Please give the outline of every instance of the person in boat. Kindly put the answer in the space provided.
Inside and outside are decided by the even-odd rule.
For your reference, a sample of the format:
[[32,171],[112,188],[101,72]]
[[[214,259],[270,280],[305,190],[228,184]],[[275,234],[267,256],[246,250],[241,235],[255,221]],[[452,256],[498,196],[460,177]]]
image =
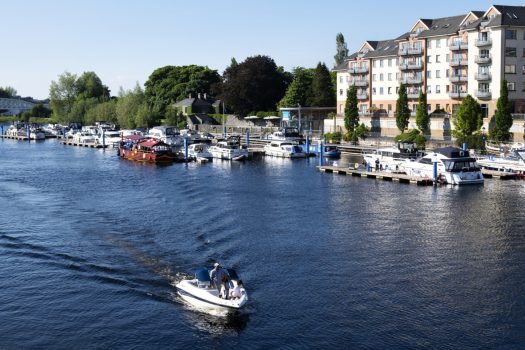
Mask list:
[[224,299],[228,299],[229,295],[230,280],[227,274],[224,274],[221,281],[220,288],[220,297]]
[[226,273],[218,262],[214,263],[214,267],[210,272],[210,278],[215,286],[218,290],[220,293],[221,289],[221,285],[223,278],[227,275]]
[[241,296],[241,289],[243,285],[242,282],[242,280],[232,280],[233,287],[230,291],[230,299],[239,299]]

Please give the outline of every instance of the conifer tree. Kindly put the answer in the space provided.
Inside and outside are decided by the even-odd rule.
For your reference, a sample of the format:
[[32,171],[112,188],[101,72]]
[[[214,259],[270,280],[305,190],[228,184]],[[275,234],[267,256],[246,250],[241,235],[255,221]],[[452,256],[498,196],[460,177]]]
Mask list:
[[410,110],[408,106],[408,99],[406,87],[404,84],[400,84],[398,95],[398,98],[396,104],[396,125],[402,133],[407,129],[409,122],[410,114]]
[[347,91],[347,96],[344,113],[345,115],[344,122],[345,120],[345,127],[347,131],[347,138],[353,142],[357,141],[356,129],[359,125],[359,113],[357,97],[357,89],[355,85],[352,85]]
[[430,118],[428,114],[427,103],[427,94],[420,90],[419,98],[419,102],[416,111],[416,124],[418,128],[423,135],[427,134],[429,127]]
[[509,141],[511,136],[509,131],[512,126],[513,122],[512,116],[510,112],[510,106],[508,98],[508,90],[506,78],[501,81],[500,92],[500,96],[497,102],[495,116],[494,115],[495,123],[494,128],[491,133],[492,138],[497,141]]
[[344,37],[342,33],[338,33],[336,37],[336,54],[334,57],[336,66],[342,63],[348,55],[348,49]]

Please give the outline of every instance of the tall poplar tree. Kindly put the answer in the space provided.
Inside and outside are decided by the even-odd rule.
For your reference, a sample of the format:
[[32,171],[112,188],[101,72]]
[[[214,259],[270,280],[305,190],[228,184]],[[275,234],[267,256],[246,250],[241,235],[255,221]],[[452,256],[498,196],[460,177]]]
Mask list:
[[508,90],[506,78],[501,81],[500,92],[500,96],[497,102],[495,116],[494,115],[495,123],[494,128],[491,133],[492,138],[497,141],[510,141],[511,134],[509,131],[512,126],[513,122],[512,116],[510,112],[510,104],[508,98]]
[[423,135],[426,135],[429,129],[430,118],[428,114],[427,103],[427,95],[421,89],[420,91],[418,105],[416,111],[416,124]]
[[398,95],[398,98],[396,104],[396,125],[402,133],[407,129],[409,122],[410,114],[410,110],[408,106],[408,99],[406,87],[404,84],[400,84]]
[[336,54],[334,57],[336,66],[342,63],[348,55],[348,49],[344,37],[342,33],[338,33],[336,37]]
[[356,130],[359,125],[359,113],[357,95],[357,89],[355,85],[352,85],[347,91],[347,95],[344,113],[345,115],[344,121],[347,132],[348,139],[353,142],[357,142],[357,137]]

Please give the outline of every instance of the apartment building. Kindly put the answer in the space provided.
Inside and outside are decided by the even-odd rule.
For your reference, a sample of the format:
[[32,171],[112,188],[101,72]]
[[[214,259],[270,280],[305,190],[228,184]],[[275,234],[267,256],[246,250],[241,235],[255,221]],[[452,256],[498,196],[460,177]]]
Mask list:
[[427,91],[428,112],[440,111],[453,114],[468,94],[480,103],[485,117],[493,115],[499,95],[501,81],[506,78],[513,113],[525,113],[525,6],[510,6],[494,5],[485,11],[472,11],[463,15],[433,19],[420,19],[415,22],[408,32],[393,39],[381,41],[367,41],[341,64],[335,68],[337,75],[337,113],[343,115],[346,100],[347,90],[353,83],[358,89],[359,110],[363,114],[378,111],[390,116],[394,115],[399,85],[403,82],[407,87],[410,108],[415,112],[420,90]]

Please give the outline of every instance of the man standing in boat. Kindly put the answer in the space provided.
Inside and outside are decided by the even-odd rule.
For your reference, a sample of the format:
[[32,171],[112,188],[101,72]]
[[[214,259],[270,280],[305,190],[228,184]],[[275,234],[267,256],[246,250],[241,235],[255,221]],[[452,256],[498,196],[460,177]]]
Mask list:
[[226,277],[226,273],[222,268],[218,262],[216,262],[213,269],[211,270],[210,274],[210,278],[220,293],[222,279]]

